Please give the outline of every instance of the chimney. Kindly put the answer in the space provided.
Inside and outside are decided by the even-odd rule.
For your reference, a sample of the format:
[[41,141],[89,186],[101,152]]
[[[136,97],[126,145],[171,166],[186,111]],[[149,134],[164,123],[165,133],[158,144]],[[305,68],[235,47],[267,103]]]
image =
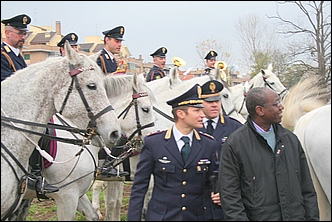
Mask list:
[[61,22],[60,21],[56,21],[56,34],[60,35],[61,37]]

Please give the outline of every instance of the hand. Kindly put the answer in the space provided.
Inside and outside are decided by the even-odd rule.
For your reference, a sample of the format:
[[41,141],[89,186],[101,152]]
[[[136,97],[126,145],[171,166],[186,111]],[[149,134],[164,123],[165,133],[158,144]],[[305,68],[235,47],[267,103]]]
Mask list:
[[218,193],[215,194],[214,192],[211,192],[211,198],[214,204],[216,204],[220,206],[221,206],[220,198],[220,194]]

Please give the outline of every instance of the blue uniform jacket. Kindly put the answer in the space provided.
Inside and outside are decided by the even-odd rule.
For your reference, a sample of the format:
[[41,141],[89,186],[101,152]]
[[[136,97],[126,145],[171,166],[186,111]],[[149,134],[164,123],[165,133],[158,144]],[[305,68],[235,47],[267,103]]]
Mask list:
[[[238,121],[230,117],[220,115],[219,120],[215,129],[213,133],[213,137],[215,138],[217,145],[217,149],[219,160],[220,158],[220,154],[223,143],[224,143],[229,135],[238,128],[242,126],[242,124]],[[219,220],[224,219],[222,210],[220,206],[213,203],[211,199],[211,189],[207,189],[206,192],[206,197],[205,201],[206,205],[206,209],[207,219],[212,220]],[[206,129],[203,127],[196,130],[206,133]]]
[[116,71],[118,66],[117,65],[115,58],[112,60],[106,50],[103,48],[100,55],[97,60],[97,64],[101,67],[102,71],[106,74],[112,73]]
[[194,132],[191,153],[185,165],[183,161],[172,132],[172,127],[167,131],[162,131],[145,137],[144,145],[141,152],[131,192],[128,213],[128,221],[135,221],[141,220],[144,198],[148,188],[151,175],[152,173],[154,177],[154,183],[152,195],[145,217],[145,221],[200,221],[205,220],[204,199],[204,188],[209,185],[208,177],[217,169],[216,158],[216,144],[214,138],[204,133],[198,133],[195,129]]
[[[16,55],[5,43],[2,43],[1,46],[1,81],[2,81],[13,74],[16,71],[24,68],[28,66],[27,65],[25,61],[21,55],[17,56]],[[9,56],[10,60],[6,57],[6,55]],[[11,63],[10,61],[12,61],[12,65]]]
[[164,71],[160,68],[158,66],[154,65],[150,70],[150,71],[147,76],[146,81],[148,82],[161,78],[165,77],[165,75]]

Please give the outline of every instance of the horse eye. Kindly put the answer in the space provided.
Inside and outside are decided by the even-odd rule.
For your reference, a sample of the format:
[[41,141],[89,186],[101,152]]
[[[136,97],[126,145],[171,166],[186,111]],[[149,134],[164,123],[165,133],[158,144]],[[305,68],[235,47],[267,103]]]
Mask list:
[[224,94],[223,97],[227,99],[228,97],[229,99],[229,95],[228,94]]
[[97,88],[95,83],[91,83],[86,86],[91,90],[96,90]]
[[143,112],[148,113],[149,112],[149,108],[142,108]]

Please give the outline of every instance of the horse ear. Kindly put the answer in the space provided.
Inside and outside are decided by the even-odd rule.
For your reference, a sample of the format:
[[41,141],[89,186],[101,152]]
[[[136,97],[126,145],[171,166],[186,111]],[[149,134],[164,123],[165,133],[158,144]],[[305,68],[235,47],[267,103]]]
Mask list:
[[92,60],[96,62],[101,52],[101,50],[95,54],[89,55],[89,56]]
[[173,83],[182,82],[179,76],[178,68],[179,67],[175,66],[171,68],[169,72],[169,75],[171,79],[172,84]]
[[273,71],[273,67],[271,62],[268,66],[268,69],[271,73]]
[[68,40],[66,40],[64,46],[66,54],[67,59],[71,64],[76,65],[80,60],[79,54],[71,47]]

